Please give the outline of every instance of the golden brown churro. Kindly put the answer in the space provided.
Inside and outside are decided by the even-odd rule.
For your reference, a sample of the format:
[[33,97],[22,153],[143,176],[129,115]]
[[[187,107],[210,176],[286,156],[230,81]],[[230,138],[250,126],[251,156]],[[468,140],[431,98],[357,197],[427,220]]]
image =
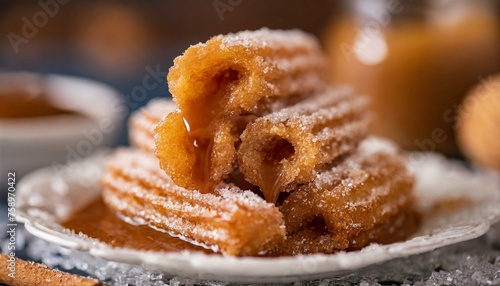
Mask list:
[[[358,153],[347,159],[338,166],[319,174],[315,180],[301,187],[286,199],[280,209],[284,217],[288,236],[283,249],[279,249],[277,253],[291,255],[320,252],[325,253],[331,253],[342,250],[359,249],[373,242],[380,242],[389,243],[405,238],[413,232],[418,223],[417,218],[412,211],[413,198],[412,194],[413,176],[408,172],[404,158],[398,155],[385,152],[368,152],[362,148]],[[406,232],[404,227],[408,228]]]
[[157,159],[149,154],[131,149],[120,149],[107,160],[105,175],[102,179],[102,184],[104,189],[103,198],[108,207],[120,214],[138,222],[147,223],[151,226],[185,238],[220,250],[223,254],[239,256],[248,255],[258,255],[272,245],[283,241],[285,232],[282,216],[278,209],[253,193],[230,186],[219,186],[214,194],[202,194],[197,191],[184,189],[174,184],[164,172],[159,168]]
[[15,258],[15,277],[9,276],[9,256],[0,253],[0,283],[1,283],[13,286],[39,285],[64,286],[68,285],[91,286],[103,285],[98,280],[62,272],[57,270],[54,270],[43,264],[34,263]]
[[348,248],[342,248],[332,240],[332,233],[326,229],[324,224],[320,221],[313,221],[306,227],[288,236],[283,244],[274,250],[273,255],[284,255],[291,256],[301,254],[310,254],[317,253],[332,254],[339,251],[347,251],[358,250],[372,243],[387,244],[405,240],[416,231],[420,223],[419,215],[410,208],[391,217],[384,223],[370,230],[361,232],[357,235],[350,237],[350,244]]
[[366,101],[362,98],[352,95],[350,90],[342,89],[338,90],[330,89],[325,92],[291,106],[257,119],[248,125],[241,137],[241,144],[238,151],[238,161],[239,169],[247,181],[259,187],[262,191],[267,201],[275,203],[280,192],[293,190],[297,185],[310,182],[318,172],[327,164],[332,163],[335,159],[353,152],[368,132],[368,119],[366,115]]
[[156,153],[162,167],[175,183],[183,187],[208,192],[233,170],[236,157],[235,144],[249,119],[269,113],[274,105],[287,105],[297,101],[297,98],[313,94],[325,88],[324,72],[325,68],[324,56],[316,39],[310,35],[297,31],[273,31],[265,29],[214,37],[205,43],[192,46],[181,56],[176,58],[168,76],[169,87],[180,110],[169,114],[157,127]]
[[177,106],[173,101],[166,99],[155,99],[150,101],[147,105],[132,115],[129,121],[129,135],[130,143],[135,147],[149,153],[154,154],[156,147],[154,140],[155,133],[155,129],[159,122],[168,114],[178,109]]

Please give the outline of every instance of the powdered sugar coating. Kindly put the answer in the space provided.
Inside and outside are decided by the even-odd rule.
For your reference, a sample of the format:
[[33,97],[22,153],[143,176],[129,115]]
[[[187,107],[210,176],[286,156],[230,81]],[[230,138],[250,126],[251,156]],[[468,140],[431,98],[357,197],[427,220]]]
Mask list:
[[248,49],[253,49],[269,47],[269,48],[293,51],[295,46],[303,45],[307,45],[309,49],[317,48],[318,43],[314,37],[299,30],[271,30],[265,27],[255,31],[241,31],[237,33],[232,33],[225,35],[220,35],[213,37],[222,39],[222,49],[234,46],[242,46]]

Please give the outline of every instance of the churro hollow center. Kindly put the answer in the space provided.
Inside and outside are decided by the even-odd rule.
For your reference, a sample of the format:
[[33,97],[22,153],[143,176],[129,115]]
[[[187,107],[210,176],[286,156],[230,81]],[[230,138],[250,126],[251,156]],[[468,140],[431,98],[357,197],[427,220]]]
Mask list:
[[292,159],[292,158],[295,153],[295,149],[293,145],[285,138],[274,135],[271,139],[267,146],[263,147],[263,155],[266,160],[266,164],[274,168],[278,171],[281,171],[280,168],[282,165],[282,161],[284,160],[288,161]]

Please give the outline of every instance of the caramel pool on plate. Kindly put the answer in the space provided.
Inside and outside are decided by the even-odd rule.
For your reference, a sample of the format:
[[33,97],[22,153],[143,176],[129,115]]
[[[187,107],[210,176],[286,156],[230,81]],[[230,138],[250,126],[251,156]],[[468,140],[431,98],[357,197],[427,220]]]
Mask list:
[[149,251],[170,252],[187,250],[194,251],[200,251],[208,253],[214,252],[200,247],[160,231],[158,231],[146,225],[136,225],[130,224],[124,221],[107,208],[101,197],[75,213],[61,224],[65,227],[78,233],[83,233],[88,236],[108,244],[113,247],[126,248]]

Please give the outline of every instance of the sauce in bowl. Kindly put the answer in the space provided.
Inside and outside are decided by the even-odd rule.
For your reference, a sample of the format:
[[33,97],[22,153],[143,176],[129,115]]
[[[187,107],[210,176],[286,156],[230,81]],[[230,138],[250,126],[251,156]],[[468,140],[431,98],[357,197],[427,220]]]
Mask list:
[[32,94],[26,91],[18,90],[19,91],[0,92],[0,119],[12,119],[31,118],[64,115],[81,115],[73,111],[60,107],[54,102],[51,101],[49,97],[42,93],[36,94]]

